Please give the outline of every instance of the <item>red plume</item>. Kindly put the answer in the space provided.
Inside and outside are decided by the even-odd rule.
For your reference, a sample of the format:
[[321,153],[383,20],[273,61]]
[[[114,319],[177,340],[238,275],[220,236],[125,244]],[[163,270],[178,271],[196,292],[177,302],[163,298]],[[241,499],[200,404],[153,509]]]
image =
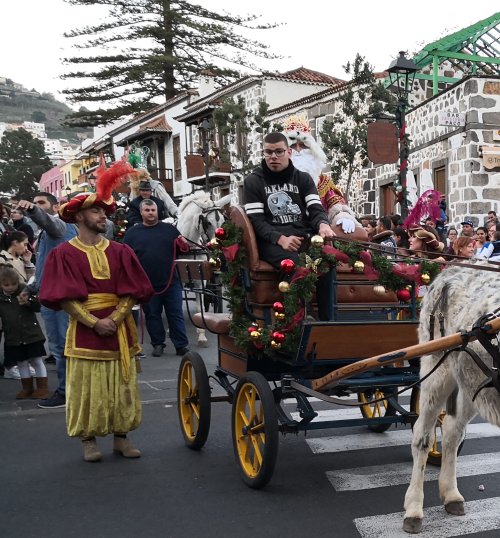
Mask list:
[[96,192],[99,199],[106,201],[112,197],[113,190],[121,183],[125,182],[130,174],[134,173],[134,169],[128,162],[122,161],[116,161],[110,168],[104,169],[98,168],[96,172],[97,177],[96,184]]

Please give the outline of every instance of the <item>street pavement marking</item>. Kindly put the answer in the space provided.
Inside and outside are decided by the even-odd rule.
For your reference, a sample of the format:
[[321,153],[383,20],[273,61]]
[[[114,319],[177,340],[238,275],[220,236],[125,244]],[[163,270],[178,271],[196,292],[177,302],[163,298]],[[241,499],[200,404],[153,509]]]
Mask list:
[[[363,418],[360,410],[357,406],[356,408],[329,409],[325,410],[315,410],[318,414],[318,416],[314,418],[312,422],[321,422],[335,420],[345,420],[355,418]],[[295,420],[300,420],[300,414],[297,412],[291,412],[290,415]],[[401,406],[404,408],[409,412],[409,406]]]
[[[448,538],[500,529],[500,497],[496,497],[482,500],[465,502],[466,515],[462,516],[454,516],[447,514],[442,506],[431,507],[424,510],[423,530],[417,537],[422,538]],[[402,530],[404,512],[387,514],[354,519],[354,523],[362,538],[408,538],[409,535]]]
[[[409,462],[401,463],[353,468],[327,472],[327,477],[336,491],[355,491],[385,487],[390,487],[405,484],[409,484],[413,465]],[[500,472],[500,453],[484,453],[458,457],[457,477],[465,477],[479,475],[483,475]],[[427,465],[425,473],[425,481],[437,480],[439,476],[439,468]]]
[[[317,454],[348,451],[366,449],[380,448],[394,446],[410,445],[412,438],[412,431],[408,429],[406,430],[393,430],[383,433],[365,432],[361,434],[357,434],[341,436],[333,436],[318,438],[305,438],[313,453]],[[487,423],[479,423],[477,424],[469,424],[467,428],[466,440],[471,439],[494,437],[500,436],[500,428]]]

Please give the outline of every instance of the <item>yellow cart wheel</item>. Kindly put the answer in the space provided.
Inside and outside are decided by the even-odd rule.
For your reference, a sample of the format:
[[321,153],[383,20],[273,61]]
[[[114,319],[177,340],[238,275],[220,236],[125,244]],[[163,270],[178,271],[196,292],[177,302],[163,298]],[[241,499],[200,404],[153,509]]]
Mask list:
[[259,489],[266,485],[272,477],[277,458],[279,441],[278,436],[278,420],[273,393],[267,381],[263,375],[257,372],[249,372],[240,378],[236,388],[232,409],[232,428],[233,446],[236,459],[239,465],[243,480],[250,488]]
[[181,429],[186,445],[193,450],[200,450],[204,445],[208,436],[211,417],[211,394],[208,376],[204,362],[199,354],[190,351],[182,359],[179,370],[177,390],[178,412]]
[[[427,461],[432,465],[437,466],[441,466],[442,457],[441,444],[441,431],[443,420],[446,414],[444,409],[439,415],[434,428],[433,440],[429,452]],[[419,413],[420,388],[416,387],[412,389],[410,404],[410,411],[418,415]],[[459,455],[465,441],[462,441],[458,447],[457,453]]]
[[[358,400],[360,404],[360,410],[363,417],[369,419],[396,415],[396,409],[385,399],[371,403],[370,402],[374,400],[380,400],[381,398],[393,396],[391,394],[379,389],[372,389],[358,392]],[[392,423],[384,423],[382,424],[367,425],[369,429],[377,433],[383,433],[391,427]]]

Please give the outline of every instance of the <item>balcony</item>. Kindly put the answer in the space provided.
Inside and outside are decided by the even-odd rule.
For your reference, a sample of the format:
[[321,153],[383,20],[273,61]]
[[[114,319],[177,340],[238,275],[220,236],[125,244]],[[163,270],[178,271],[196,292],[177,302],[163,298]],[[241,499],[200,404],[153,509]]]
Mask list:
[[[205,171],[205,163],[203,155],[199,154],[189,154],[185,155],[188,181],[192,184],[200,188],[206,186],[207,182]],[[231,171],[231,163],[212,159],[209,168],[208,179],[210,187],[220,186],[230,183]]]

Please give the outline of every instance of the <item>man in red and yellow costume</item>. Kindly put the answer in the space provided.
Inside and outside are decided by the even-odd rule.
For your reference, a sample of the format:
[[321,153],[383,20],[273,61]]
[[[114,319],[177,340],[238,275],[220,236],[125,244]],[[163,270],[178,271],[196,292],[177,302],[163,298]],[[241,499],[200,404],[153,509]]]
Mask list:
[[66,415],[68,435],[82,439],[85,461],[99,461],[102,457],[94,437],[114,434],[113,450],[127,457],[140,457],[140,451],[132,446],[127,436],[128,432],[137,428],[141,421],[141,404],[138,391],[135,356],[140,350],[135,323],[131,314],[132,307],[138,302],[146,302],[154,293],[148,278],[132,250],[126,245],[105,239],[102,234],[106,231],[106,218],[115,211],[115,203],[111,193],[115,184],[133,170],[127,162],[117,162],[110,169],[99,169],[96,193],[83,193],[74,197],[59,209],[61,220],[78,225],[78,236],[52,250],[47,258],[40,293],[41,303],[55,310],[64,309],[70,316],[65,349],[67,360],[67,394]]

